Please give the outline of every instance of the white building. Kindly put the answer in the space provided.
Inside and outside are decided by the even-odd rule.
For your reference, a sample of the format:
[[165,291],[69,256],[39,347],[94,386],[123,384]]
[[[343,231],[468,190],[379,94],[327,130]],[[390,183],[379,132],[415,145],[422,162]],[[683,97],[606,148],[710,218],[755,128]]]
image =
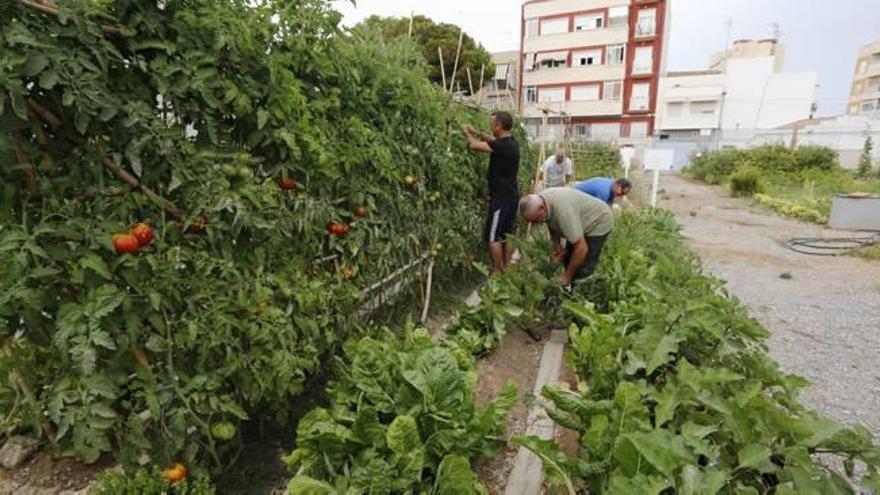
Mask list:
[[815,72],[783,72],[784,60],[784,48],[775,40],[740,40],[735,42],[733,48],[713,57],[710,70],[669,74],[661,79],[658,115],[658,134],[670,137],[714,136],[719,129],[726,131],[772,129],[792,122],[811,118],[816,108],[818,76]]

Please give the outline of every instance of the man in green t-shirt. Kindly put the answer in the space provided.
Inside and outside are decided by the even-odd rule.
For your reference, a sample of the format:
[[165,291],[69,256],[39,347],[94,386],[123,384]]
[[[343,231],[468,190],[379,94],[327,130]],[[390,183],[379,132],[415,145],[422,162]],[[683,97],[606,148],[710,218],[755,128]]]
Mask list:
[[[566,270],[557,280],[566,286],[575,280],[589,276],[595,271],[604,242],[613,227],[614,215],[611,209],[606,203],[571,188],[550,188],[539,193],[526,196],[520,200],[519,211],[524,220],[530,223],[546,223],[556,250],[555,258],[565,264]],[[562,237],[567,241],[567,247],[562,247]]]

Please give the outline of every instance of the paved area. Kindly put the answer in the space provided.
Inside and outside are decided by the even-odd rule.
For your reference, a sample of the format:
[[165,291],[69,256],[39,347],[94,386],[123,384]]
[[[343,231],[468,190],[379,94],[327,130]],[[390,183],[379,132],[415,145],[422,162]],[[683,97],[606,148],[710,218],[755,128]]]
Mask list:
[[768,328],[772,335],[768,343],[771,356],[779,362],[784,370],[798,374],[810,380],[811,384],[803,393],[804,404],[849,425],[866,425],[880,439],[880,262],[871,262],[853,257],[820,257],[798,254],[786,248],[784,243],[795,237],[855,237],[860,233],[835,231],[816,225],[797,222],[754,207],[749,200],[730,198],[722,188],[693,182],[676,175],[664,175],[661,181],[660,205],[675,213],[692,248],[700,255],[707,271],[726,281],[730,292],[748,305],[753,316]]

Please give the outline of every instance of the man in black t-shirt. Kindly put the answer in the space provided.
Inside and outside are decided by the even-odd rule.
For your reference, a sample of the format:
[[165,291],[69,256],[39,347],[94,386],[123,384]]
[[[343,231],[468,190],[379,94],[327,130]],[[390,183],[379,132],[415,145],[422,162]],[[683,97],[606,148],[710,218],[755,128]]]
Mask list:
[[469,148],[473,151],[490,153],[488,180],[490,197],[488,214],[484,233],[492,263],[492,272],[503,272],[510,262],[513,252],[513,245],[504,241],[507,235],[515,232],[517,211],[519,198],[517,180],[520,156],[519,144],[511,135],[514,118],[507,112],[500,111],[492,114],[491,124],[492,134],[475,130],[471,125],[464,125],[462,129],[467,139]]

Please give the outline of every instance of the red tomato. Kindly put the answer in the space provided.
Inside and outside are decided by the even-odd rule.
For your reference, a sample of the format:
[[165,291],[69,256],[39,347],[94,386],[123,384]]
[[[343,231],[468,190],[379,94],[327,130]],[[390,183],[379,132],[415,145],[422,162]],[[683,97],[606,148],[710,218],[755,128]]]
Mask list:
[[342,223],[335,222],[330,224],[327,228],[327,230],[330,234],[339,236],[347,234],[349,230],[349,225]]
[[179,463],[176,463],[162,470],[162,474],[164,478],[169,484],[173,484],[183,480],[187,477],[188,473],[187,469],[184,465]]
[[297,182],[295,178],[286,177],[282,177],[278,179],[279,187],[283,190],[295,190],[297,186]]
[[148,224],[142,222],[136,224],[130,229],[129,233],[137,238],[140,247],[148,246],[154,239],[154,233],[152,229]]
[[114,234],[111,239],[114,248],[118,254],[128,253],[133,254],[137,252],[140,247],[140,245],[137,237],[131,234]]
[[366,208],[364,206],[360,206],[356,208],[354,212],[354,216],[360,218],[364,218],[368,216],[368,212]]

